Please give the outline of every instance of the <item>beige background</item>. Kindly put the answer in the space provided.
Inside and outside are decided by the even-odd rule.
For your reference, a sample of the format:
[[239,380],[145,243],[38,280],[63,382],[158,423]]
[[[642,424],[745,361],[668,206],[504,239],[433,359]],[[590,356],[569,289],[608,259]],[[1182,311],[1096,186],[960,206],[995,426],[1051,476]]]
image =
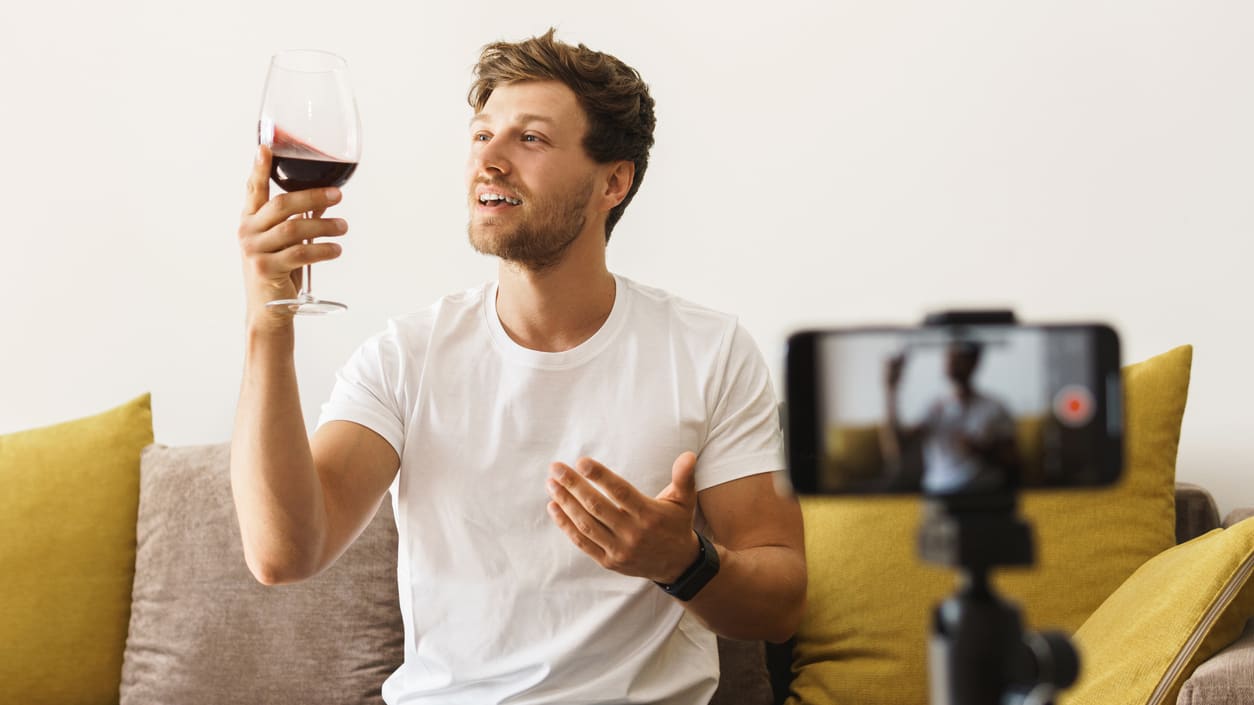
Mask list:
[[609,253],[615,271],[741,316],[780,377],[785,335],[802,324],[911,323],[929,309],[955,304],[1014,306],[1025,320],[1099,319],[1121,330],[1128,362],[1191,342],[1197,356],[1178,474],[1215,489],[1222,509],[1254,504],[1254,428],[1249,413],[1254,199],[1254,5],[1243,2],[903,2],[771,2],[740,10],[726,3],[453,2],[53,2],[8,7],[0,31],[0,131],[4,145],[0,266],[0,432],[54,422],[153,391],[157,440],[169,444],[218,442],[229,436],[240,370],[242,302],[235,232],[266,63],[278,48],[319,47],[343,53],[354,73],[365,130],[365,158],[339,210],[353,227],[341,261],[318,268],[317,290],[352,305],[347,316],[300,322],[298,359],[306,415],[312,421],[346,355],[388,318],[495,275],[494,265],[466,246],[463,186],[469,71],[483,42],[559,28],[559,36],[618,54],[641,70],[658,100],[657,145],[647,182],[615,234]]

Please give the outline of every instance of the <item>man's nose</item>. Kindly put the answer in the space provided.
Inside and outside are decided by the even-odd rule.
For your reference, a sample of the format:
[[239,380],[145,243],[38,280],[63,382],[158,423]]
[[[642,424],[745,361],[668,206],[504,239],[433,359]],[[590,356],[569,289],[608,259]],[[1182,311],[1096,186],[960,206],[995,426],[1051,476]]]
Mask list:
[[481,143],[474,157],[475,164],[481,173],[490,174],[506,174],[510,172],[510,163],[506,151],[499,138],[495,137],[487,141]]

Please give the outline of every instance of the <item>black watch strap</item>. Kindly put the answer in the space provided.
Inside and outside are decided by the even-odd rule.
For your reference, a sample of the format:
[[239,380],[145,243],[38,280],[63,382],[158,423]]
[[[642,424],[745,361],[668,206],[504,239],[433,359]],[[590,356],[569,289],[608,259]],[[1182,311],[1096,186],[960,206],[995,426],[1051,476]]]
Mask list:
[[691,600],[719,571],[720,563],[716,548],[710,540],[694,530],[700,545],[700,552],[696,559],[679,577],[674,583],[666,584],[654,581],[666,593],[682,601]]

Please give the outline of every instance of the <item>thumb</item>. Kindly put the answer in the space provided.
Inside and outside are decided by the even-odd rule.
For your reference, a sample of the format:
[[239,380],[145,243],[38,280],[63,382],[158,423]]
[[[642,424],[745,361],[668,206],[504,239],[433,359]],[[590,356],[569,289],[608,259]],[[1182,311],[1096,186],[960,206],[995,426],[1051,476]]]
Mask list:
[[672,468],[672,481],[657,498],[661,500],[667,500],[686,505],[695,505],[696,496],[695,470],[697,462],[697,455],[689,451],[681,454],[674,462]]

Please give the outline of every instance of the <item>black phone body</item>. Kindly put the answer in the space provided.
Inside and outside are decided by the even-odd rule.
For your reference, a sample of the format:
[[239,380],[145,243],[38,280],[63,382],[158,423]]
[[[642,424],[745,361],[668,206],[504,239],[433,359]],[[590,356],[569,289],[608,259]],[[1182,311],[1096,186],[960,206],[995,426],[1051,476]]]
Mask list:
[[912,326],[908,327],[865,327],[799,331],[788,338],[785,377],[785,427],[789,472],[794,491],[800,494],[884,494],[973,495],[1030,489],[1111,485],[1123,468],[1123,393],[1118,335],[1105,324],[1022,325],[1011,323]]

